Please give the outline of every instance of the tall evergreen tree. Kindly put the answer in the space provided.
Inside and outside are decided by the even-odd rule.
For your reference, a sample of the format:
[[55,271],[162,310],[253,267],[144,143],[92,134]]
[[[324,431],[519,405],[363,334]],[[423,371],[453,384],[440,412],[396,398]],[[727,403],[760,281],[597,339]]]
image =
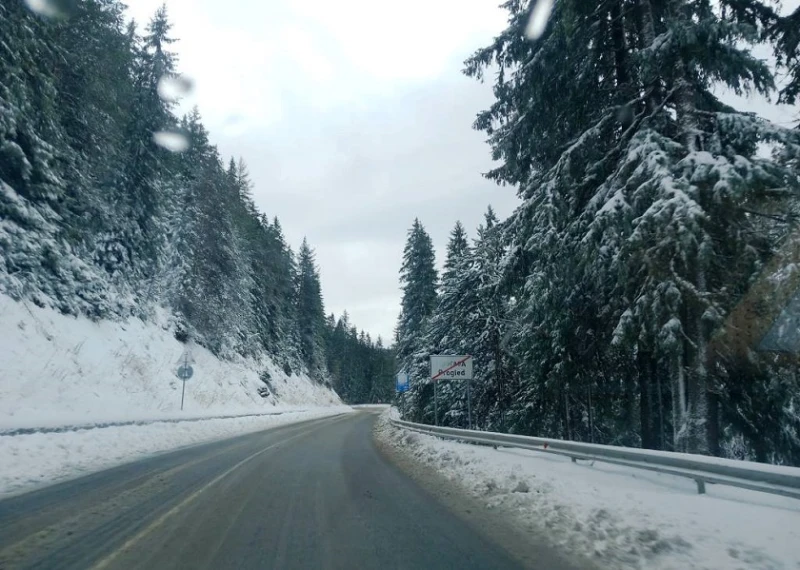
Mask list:
[[[193,340],[220,356],[271,357],[288,373],[305,370],[326,381],[324,323],[318,274],[309,245],[305,244],[300,268],[276,218],[271,221],[256,209],[253,184],[242,159],[224,165],[196,109],[178,120],[174,101],[161,99],[158,84],[178,75],[171,25],[162,5],[139,36],[134,22],[125,23],[123,4],[117,0],[81,0],[67,20],[32,13],[23,1],[0,4],[0,181],[0,293],[98,319],[137,316],[147,321],[159,304],[171,315],[176,339]],[[349,367],[368,377],[376,358],[366,334]],[[161,131],[182,132],[190,145],[180,154],[158,145],[155,135]],[[372,387],[361,385],[358,397],[372,397]]]
[[428,356],[433,349],[428,344],[427,331],[429,318],[435,310],[438,298],[437,294],[438,276],[435,266],[435,254],[431,238],[418,219],[415,219],[406,242],[400,274],[402,292],[401,310],[396,332],[397,338],[396,349],[399,368],[406,370],[412,375],[411,397],[416,403],[415,407],[420,414],[432,412],[432,392],[427,382],[428,372]]
[[413,342],[423,331],[428,318],[434,310],[437,300],[437,285],[438,277],[435,265],[435,255],[431,238],[417,218],[409,231],[400,272],[400,280],[403,293],[401,305],[401,313],[398,324],[398,355],[402,360],[411,355],[414,349]]
[[312,371],[316,371],[322,367],[324,361],[323,330],[325,316],[322,298],[320,281],[313,251],[304,238],[298,254],[298,264],[296,293],[297,305],[297,324],[302,358]]
[[[524,204],[503,224],[487,219],[459,280],[443,279],[442,298],[431,318],[429,330],[407,334],[402,315],[396,332],[401,356],[433,348],[471,352],[497,373],[485,386],[483,421],[492,416],[491,405],[513,392],[514,400],[498,406],[509,413],[510,429],[557,436],[719,454],[722,435],[741,423],[742,400],[728,398],[743,388],[731,372],[738,364],[708,349],[709,340],[787,230],[785,213],[796,209],[798,134],[724,105],[712,91],[716,85],[768,94],[775,89],[771,71],[747,49],[760,40],[759,29],[783,40],[784,62],[793,57],[792,35],[765,2],[612,0],[598,4],[564,0],[557,2],[543,36],[532,43],[523,38],[531,2],[508,1],[509,28],[467,61],[465,73],[481,80],[485,69],[496,65],[495,103],[477,118],[475,127],[486,132],[499,166],[486,175],[500,183],[518,185]],[[476,328],[466,327],[446,338],[450,313],[472,314]],[[767,158],[757,148],[766,143],[775,153]],[[798,442],[784,445],[782,453],[792,455]],[[521,371],[506,380],[503,370]]]
[[786,83],[780,93],[779,102],[792,105],[800,101],[800,6],[791,13],[783,17],[776,16],[771,19],[769,28],[770,34],[776,42],[775,50],[778,62],[785,70],[787,75]]

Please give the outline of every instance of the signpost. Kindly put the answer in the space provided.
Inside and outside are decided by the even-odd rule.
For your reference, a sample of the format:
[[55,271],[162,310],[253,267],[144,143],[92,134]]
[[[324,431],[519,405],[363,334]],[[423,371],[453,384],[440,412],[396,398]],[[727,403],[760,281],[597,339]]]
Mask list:
[[181,410],[183,410],[184,404],[185,389],[186,383],[193,375],[193,368],[190,363],[194,361],[189,350],[186,350],[181,358],[177,374],[178,378],[182,380]]
[[467,380],[468,426],[472,430],[471,413],[471,381],[473,378],[473,360],[471,355],[430,355],[431,380],[434,384],[435,418],[435,423],[438,427],[438,395],[436,386],[439,380],[453,379],[454,380]]
[[398,393],[401,406],[401,417],[404,418],[404,393],[408,391],[410,386],[410,376],[406,371],[402,371],[396,375],[396,390]]

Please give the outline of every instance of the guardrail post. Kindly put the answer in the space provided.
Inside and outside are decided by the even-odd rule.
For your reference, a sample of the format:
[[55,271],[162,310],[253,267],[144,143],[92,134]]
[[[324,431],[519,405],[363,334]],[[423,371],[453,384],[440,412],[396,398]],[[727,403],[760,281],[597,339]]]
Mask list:
[[695,479],[696,485],[697,483],[697,488],[698,494],[705,494],[706,492],[705,481],[701,479]]

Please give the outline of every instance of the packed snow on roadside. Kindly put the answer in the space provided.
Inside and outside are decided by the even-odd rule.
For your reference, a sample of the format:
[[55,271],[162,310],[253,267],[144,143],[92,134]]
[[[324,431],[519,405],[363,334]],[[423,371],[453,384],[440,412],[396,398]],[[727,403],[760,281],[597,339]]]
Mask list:
[[221,419],[207,419],[194,422],[159,422],[146,425],[109,427],[57,433],[35,433],[26,435],[0,436],[0,498],[24,492],[46,484],[50,484],[146,457],[158,452],[271,428],[292,423],[352,412],[348,406],[330,406],[283,414]]
[[502,510],[517,524],[563,549],[592,558],[603,568],[673,570],[800,570],[800,501],[749,491],[709,484],[707,495],[698,495],[693,480],[601,463],[572,463],[569,458],[524,450],[500,449],[457,443],[393,427],[388,419],[393,410],[382,415],[377,428],[377,436],[400,452],[413,455],[416,459],[436,469],[473,496],[483,500],[488,508]]
[[[299,421],[351,411],[331,389],[308,378],[305,374],[289,373],[271,359],[222,361],[200,346],[190,347],[194,376],[186,384],[184,410],[180,410],[182,384],[175,374],[187,346],[174,339],[166,313],[156,314],[152,324],[133,318],[126,322],[96,321],[72,316],[0,295],[0,496],[20,492],[41,485],[127,462],[160,451]],[[20,430],[155,421],[146,425],[128,425],[75,430],[61,433],[39,433],[19,434]],[[260,377],[269,378],[269,396],[261,397],[266,385]],[[174,423],[184,419],[200,420]]]
[[[189,347],[194,361],[194,375],[186,384],[184,411],[180,410],[182,385],[175,372],[187,346],[175,339],[168,325],[168,315],[157,313],[153,324],[132,318],[126,322],[103,321],[93,322],[86,318],[69,316],[0,294],[0,432],[11,429],[174,418],[191,418],[259,413],[342,405],[339,397],[329,388],[293,371],[289,374],[267,357],[259,361],[241,358],[236,361],[222,361],[200,346]],[[263,399],[258,392],[267,386],[259,379],[265,372],[269,377],[271,395]]]

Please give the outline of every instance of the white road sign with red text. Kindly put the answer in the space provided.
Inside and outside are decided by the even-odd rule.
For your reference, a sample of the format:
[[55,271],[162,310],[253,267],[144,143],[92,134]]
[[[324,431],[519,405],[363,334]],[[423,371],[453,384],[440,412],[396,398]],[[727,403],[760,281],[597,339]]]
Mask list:
[[431,381],[444,380],[471,380],[473,377],[473,360],[471,355],[430,355]]

